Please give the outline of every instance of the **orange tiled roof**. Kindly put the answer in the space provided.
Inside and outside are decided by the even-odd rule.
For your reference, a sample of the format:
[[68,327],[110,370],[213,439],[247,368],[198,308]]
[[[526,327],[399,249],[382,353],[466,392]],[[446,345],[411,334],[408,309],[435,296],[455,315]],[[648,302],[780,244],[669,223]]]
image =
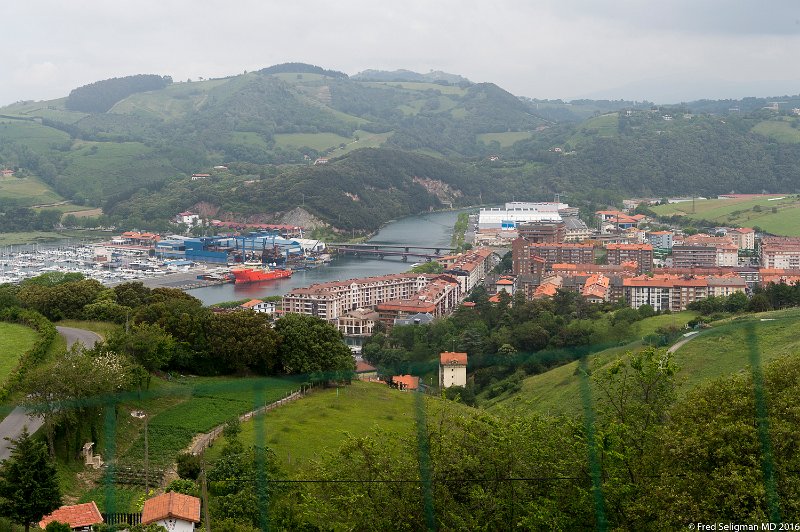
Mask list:
[[196,523],[200,523],[200,499],[195,497],[174,492],[170,492],[152,498],[145,501],[142,513],[142,524],[150,524],[156,521],[168,518],[173,518]]
[[242,304],[241,307],[246,308],[251,308],[259,304],[263,303],[263,301],[258,299],[251,299],[251,300],[247,302]]
[[56,521],[69,524],[71,528],[85,527],[104,522],[103,518],[99,511],[97,506],[93,500],[92,502],[69,506],[63,506],[42,518],[39,523],[39,527],[43,529],[52,521]]
[[466,352],[441,352],[440,355],[440,364],[445,365],[467,365],[467,361],[468,357]]
[[399,386],[402,385],[407,389],[412,390],[417,389],[419,385],[419,377],[410,375],[400,375],[398,376],[393,376],[391,381]]

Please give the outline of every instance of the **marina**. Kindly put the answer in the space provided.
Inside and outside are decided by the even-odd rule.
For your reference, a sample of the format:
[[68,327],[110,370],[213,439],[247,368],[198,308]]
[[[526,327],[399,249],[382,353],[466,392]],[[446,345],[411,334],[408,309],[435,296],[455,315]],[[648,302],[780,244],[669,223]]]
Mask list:
[[[361,277],[406,272],[412,265],[403,249],[398,255],[391,252],[330,255],[323,253],[305,254],[269,264],[274,271],[291,268],[291,275],[274,275],[264,280],[234,284],[230,265],[218,260],[207,262],[187,259],[185,254],[156,254],[143,246],[129,245],[131,241],[118,240],[114,243],[60,242],[49,245],[33,244],[0,248],[0,283],[20,283],[26,279],[50,272],[78,273],[109,286],[137,280],[150,288],[165,287],[186,290],[207,305],[226,301],[282,295],[296,288],[318,283]],[[390,250],[395,246],[421,246],[431,249],[425,253],[449,250],[451,235],[458,211],[446,211],[413,216],[389,223],[369,241],[352,249],[381,247]],[[238,243],[246,258],[251,260],[263,258],[266,249],[271,260],[280,259],[273,242],[239,237]],[[321,243],[309,240],[308,246],[319,248]]]

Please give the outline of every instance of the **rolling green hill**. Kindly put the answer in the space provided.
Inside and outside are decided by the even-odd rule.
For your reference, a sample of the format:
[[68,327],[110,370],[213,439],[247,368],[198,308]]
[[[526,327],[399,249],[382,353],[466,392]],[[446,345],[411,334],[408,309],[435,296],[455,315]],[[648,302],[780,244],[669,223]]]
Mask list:
[[745,227],[758,227],[763,230],[777,235],[799,236],[800,231],[800,198],[796,195],[774,195],[770,196],[735,198],[725,198],[701,200],[663,205],[653,207],[653,211],[662,216],[667,217],[677,215],[686,217],[690,219],[707,221],[719,225],[731,225]]
[[[173,214],[202,202],[224,211],[268,218],[296,205],[297,194],[313,187],[319,172],[305,167],[317,157],[348,157],[363,148],[385,148],[395,155],[384,160],[394,166],[379,169],[382,175],[410,175],[420,153],[451,162],[459,185],[453,194],[466,200],[502,201],[511,197],[546,198],[561,192],[577,200],[617,194],[657,195],[690,194],[708,195],[729,192],[796,192],[799,188],[800,149],[796,118],[751,106],[751,111],[724,116],[692,114],[691,104],[674,110],[622,101],[563,101],[522,99],[491,83],[476,83],[441,73],[370,72],[354,77],[310,65],[291,63],[225,78],[175,82],[165,77],[144,74],[99,82],[74,90],[71,97],[42,102],[21,102],[0,109],[0,164],[37,178],[50,189],[20,200],[42,204],[58,197],[85,206],[102,206],[113,222],[124,226],[133,210],[152,214],[137,221],[162,227]],[[260,203],[250,202],[213,184],[200,194],[157,200],[157,196],[185,187],[188,176],[222,164],[229,166],[238,183],[272,181],[271,196],[259,196]],[[385,200],[372,215],[377,225],[389,219],[384,213],[410,213],[444,204],[403,193]],[[372,228],[360,214],[346,217],[351,223],[342,223],[343,214],[325,204],[312,202],[308,212],[327,224],[343,230]],[[101,94],[105,112],[90,112],[74,103],[75,95]],[[369,197],[372,185],[350,181],[348,193]],[[151,205],[130,206],[131,200],[151,202],[155,200],[171,211]],[[487,164],[489,154],[502,156],[499,164]]]
[[[782,356],[796,354],[798,350],[797,328],[800,324],[800,310],[792,309],[745,316],[721,322],[710,329],[700,333],[675,351],[675,361],[680,369],[678,375],[679,394],[683,395],[693,388],[714,379],[748,370],[751,362],[750,338],[754,338],[762,365]],[[578,414],[582,410],[579,361],[524,379],[521,391],[508,394],[488,404],[488,409],[508,408],[534,411],[543,414]],[[610,365],[626,352],[637,349],[641,344],[634,343],[627,346],[615,347],[590,356],[587,364],[591,372]],[[686,323],[695,313],[684,313],[660,316],[643,321],[640,326],[650,330],[655,324]]]

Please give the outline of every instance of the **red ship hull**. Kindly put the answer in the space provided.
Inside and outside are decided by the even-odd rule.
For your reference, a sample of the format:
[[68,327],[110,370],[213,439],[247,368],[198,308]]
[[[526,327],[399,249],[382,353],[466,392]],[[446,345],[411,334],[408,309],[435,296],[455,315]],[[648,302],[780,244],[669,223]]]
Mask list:
[[232,269],[231,272],[235,279],[235,284],[264,281],[291,277],[292,273],[292,270],[276,269],[271,269],[264,267],[242,267]]

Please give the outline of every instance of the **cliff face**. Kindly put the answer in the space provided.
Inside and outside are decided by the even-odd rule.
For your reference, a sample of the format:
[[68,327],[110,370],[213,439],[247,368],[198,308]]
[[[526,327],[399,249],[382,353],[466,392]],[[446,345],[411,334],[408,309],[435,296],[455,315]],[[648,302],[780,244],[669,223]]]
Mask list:
[[463,196],[462,191],[455,189],[448,184],[440,180],[414,176],[412,181],[422,186],[429,193],[435,196],[441,203],[448,203]]

